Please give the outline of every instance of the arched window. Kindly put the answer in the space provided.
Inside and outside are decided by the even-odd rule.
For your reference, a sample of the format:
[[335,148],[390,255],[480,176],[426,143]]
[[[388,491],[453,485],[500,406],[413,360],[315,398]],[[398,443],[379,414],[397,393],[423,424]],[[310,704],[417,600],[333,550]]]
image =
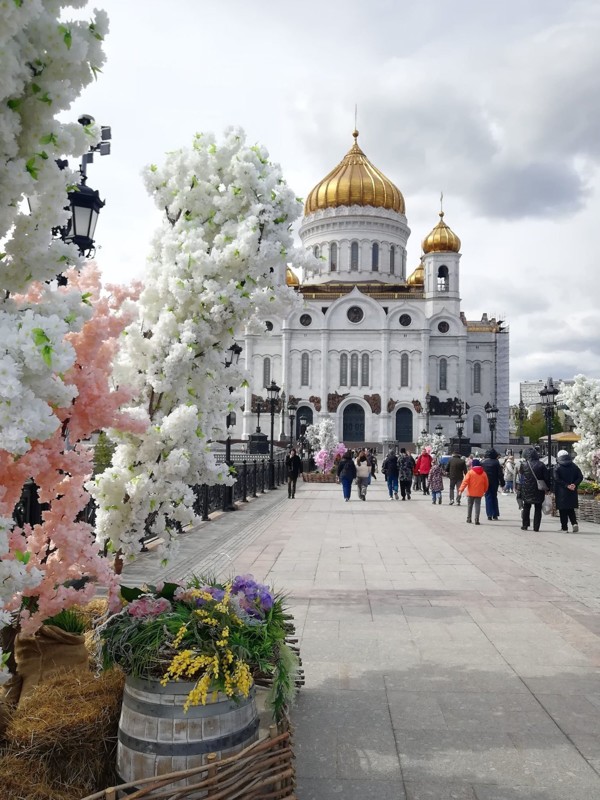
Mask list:
[[358,354],[355,353],[351,355],[350,364],[350,386],[358,386]]
[[301,386],[309,386],[309,357],[308,353],[303,353],[301,357]]
[[337,271],[338,247],[336,243],[332,243],[330,246],[330,271]]
[[390,248],[390,274],[393,275],[395,274],[395,258],[396,250],[395,246],[392,245]]
[[409,387],[409,357],[407,353],[403,353],[401,357],[400,364],[400,387]]
[[372,248],[372,271],[379,271],[379,243],[373,243]]
[[369,355],[365,353],[361,358],[361,386],[365,387],[369,385]]
[[473,394],[481,394],[481,364],[477,361],[473,366]]
[[271,359],[267,357],[263,361],[263,387],[268,387],[271,382]]
[[340,381],[339,379],[340,386],[348,386],[348,358],[347,354],[342,354],[340,357]]
[[481,434],[482,421],[481,416],[482,415],[476,414],[475,414],[473,418],[473,433],[476,434]]
[[358,242],[352,242],[350,252],[350,269],[354,271],[358,270],[359,266],[359,249]]
[[447,292],[449,289],[449,277],[448,266],[443,265],[438,268],[437,285],[437,291]]
[[313,249],[313,254],[315,258],[320,258],[320,249],[318,245],[315,245]]
[[447,360],[443,357],[439,362],[439,390],[447,391]]

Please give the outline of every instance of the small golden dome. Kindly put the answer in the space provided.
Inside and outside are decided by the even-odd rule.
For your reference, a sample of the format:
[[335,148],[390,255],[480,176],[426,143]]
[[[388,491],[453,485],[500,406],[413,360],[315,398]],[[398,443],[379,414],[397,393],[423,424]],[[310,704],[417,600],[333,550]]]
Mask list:
[[354,130],[353,135],[355,140],[353,145],[339,164],[320,182],[312,189],[305,203],[305,216],[321,209],[355,205],[379,207],[405,214],[405,200],[398,188],[370,162],[357,143],[358,131]]
[[421,258],[420,263],[412,273],[407,279],[406,283],[410,286],[424,286],[424,278],[425,272],[423,262]]
[[437,252],[460,252],[461,242],[459,238],[449,227],[444,221],[444,211],[439,211],[440,221],[423,241],[422,246],[424,253]]
[[286,284],[289,286],[299,286],[300,282],[297,276],[289,266],[288,266],[286,270]]

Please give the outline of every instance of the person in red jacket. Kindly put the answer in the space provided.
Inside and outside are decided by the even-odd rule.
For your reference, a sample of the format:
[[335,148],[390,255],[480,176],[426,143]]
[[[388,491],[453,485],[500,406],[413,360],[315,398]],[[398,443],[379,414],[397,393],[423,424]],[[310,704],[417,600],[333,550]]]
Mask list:
[[432,464],[432,457],[426,448],[423,448],[421,453],[416,461],[415,470],[420,477],[423,494],[427,495],[429,494],[428,479]]
[[481,499],[485,494],[489,486],[488,478],[478,459],[473,459],[471,467],[464,478],[459,489],[459,498],[466,489],[468,495],[467,518],[466,522],[471,524],[473,508],[475,509],[475,525],[480,525],[479,521],[481,505]]

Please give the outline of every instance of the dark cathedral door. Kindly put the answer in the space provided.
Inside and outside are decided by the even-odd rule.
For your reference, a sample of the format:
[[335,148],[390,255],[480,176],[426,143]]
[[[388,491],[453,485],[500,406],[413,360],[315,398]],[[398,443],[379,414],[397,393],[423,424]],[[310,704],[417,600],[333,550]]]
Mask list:
[[363,442],[365,434],[365,416],[363,408],[357,404],[350,404],[344,409],[343,416],[343,442]]
[[409,408],[399,408],[396,414],[396,427],[395,438],[397,442],[408,443],[413,441],[413,415]]

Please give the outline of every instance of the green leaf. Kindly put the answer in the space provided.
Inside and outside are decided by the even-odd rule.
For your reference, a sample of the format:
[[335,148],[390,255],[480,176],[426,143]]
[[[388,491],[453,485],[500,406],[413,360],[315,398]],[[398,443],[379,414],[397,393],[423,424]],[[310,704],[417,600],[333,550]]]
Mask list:
[[63,35],[63,39],[67,48],[70,49],[72,44],[72,37],[71,30],[65,26],[59,26],[59,30]]
[[90,298],[92,297],[92,293],[91,292],[87,292],[83,294],[82,294],[81,298],[84,303],[90,306],[91,306]]
[[15,5],[19,8],[22,7],[23,1],[24,0],[14,0]]
[[90,64],[90,68],[92,72],[95,79],[97,79],[98,74],[102,74],[102,69],[96,66]]
[[121,586],[120,591],[121,597],[128,602],[138,599],[143,593],[141,589],[137,587],[131,587]]
[[96,29],[95,23],[91,22],[89,25],[89,30],[92,34],[97,40],[102,41],[104,40],[104,38]]
[[17,99],[9,99],[7,102],[8,107],[12,110],[14,111],[18,109],[22,102],[20,98],[15,98]]
[[150,171],[154,173],[157,172],[158,167],[157,166],[156,164],[151,164],[150,167]]
[[57,145],[57,138],[55,134],[54,133],[50,133],[40,138],[40,143],[44,145],[51,144]]
[[50,341],[50,339],[42,328],[36,328],[32,330],[35,345],[39,347],[48,344]]
[[46,151],[42,151],[42,152],[35,154],[44,160],[46,160],[48,159],[48,155]]
[[49,95],[47,91],[42,95],[43,96],[36,98],[41,102],[43,102],[49,105],[53,104],[52,103],[52,100]]
[[26,168],[27,172],[31,175],[34,180],[37,180],[39,172],[38,168],[35,167],[36,161],[36,157],[32,156],[26,163]]
[[23,552],[17,549],[14,552],[16,560],[26,565],[29,561],[31,556],[31,552]]
[[41,354],[44,361],[49,368],[52,366],[52,358],[53,348],[49,345],[44,345],[41,349]]
[[72,323],[77,319],[77,315],[73,312],[71,314],[67,315],[64,319],[65,322],[70,325]]
[[41,88],[38,83],[33,82],[31,85],[32,92],[33,94],[37,94],[41,92]]

